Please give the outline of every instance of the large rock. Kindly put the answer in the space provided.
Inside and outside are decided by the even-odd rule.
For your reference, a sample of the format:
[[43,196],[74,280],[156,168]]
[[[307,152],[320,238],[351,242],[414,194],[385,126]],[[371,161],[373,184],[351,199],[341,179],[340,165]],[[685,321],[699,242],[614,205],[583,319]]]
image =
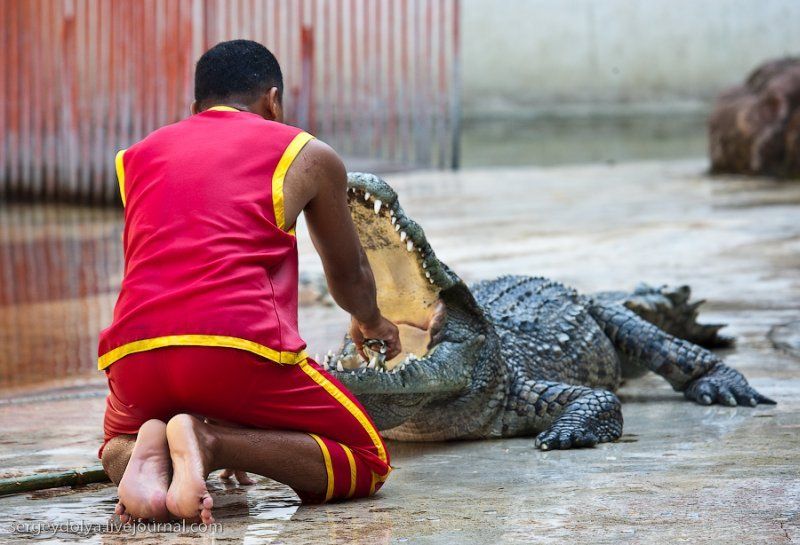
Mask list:
[[717,97],[709,122],[709,146],[713,173],[733,173],[782,177],[800,177],[800,58],[786,58],[768,62],[760,66],[748,77],[744,84],[725,91]]

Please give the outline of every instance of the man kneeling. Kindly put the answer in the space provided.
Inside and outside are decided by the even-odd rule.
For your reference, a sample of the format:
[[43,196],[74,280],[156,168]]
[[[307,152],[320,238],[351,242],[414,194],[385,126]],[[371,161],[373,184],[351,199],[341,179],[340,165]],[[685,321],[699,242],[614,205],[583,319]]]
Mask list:
[[107,373],[109,389],[100,457],[109,476],[119,486],[118,514],[124,519],[198,518],[211,523],[213,502],[205,485],[210,471],[226,468],[244,482],[249,471],[292,486],[305,503],[369,496],[379,489],[391,470],[388,452],[375,426],[353,395],[305,355],[297,323],[298,259],[294,225],[302,210],[336,302],[352,315],[351,333],[359,348],[367,338],[386,341],[388,359],[401,351],[397,326],[383,318],[377,306],[374,279],[346,206],[346,171],[337,153],[302,130],[282,124],[282,75],[277,60],[264,46],[248,40],[220,43],[203,55],[196,66],[195,95],[191,117],[160,129],[116,155],[116,168],[125,214],[124,241],[125,272],[112,323],[99,337],[99,368]]

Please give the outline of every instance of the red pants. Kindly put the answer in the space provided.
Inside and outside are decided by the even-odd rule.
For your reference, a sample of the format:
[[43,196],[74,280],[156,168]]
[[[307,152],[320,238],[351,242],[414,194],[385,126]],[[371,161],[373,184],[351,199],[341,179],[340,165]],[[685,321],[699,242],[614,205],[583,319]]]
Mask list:
[[106,369],[110,392],[107,398],[104,426],[104,442],[100,449],[99,457],[108,441],[117,435],[136,434],[143,423],[150,419],[168,420],[176,414],[189,413],[253,428],[307,432],[320,446],[327,470],[327,490],[324,497],[297,490],[303,502],[318,502],[369,496],[379,489],[391,470],[388,451],[376,428],[354,396],[310,359],[296,365],[281,365],[244,351],[226,348],[181,346],[161,348],[126,356]]

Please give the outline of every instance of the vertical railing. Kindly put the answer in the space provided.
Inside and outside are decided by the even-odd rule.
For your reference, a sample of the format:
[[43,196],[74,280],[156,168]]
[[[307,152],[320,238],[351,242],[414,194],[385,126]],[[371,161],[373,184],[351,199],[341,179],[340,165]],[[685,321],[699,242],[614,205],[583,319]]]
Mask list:
[[0,0],[0,122],[4,128],[0,148],[0,199],[12,198],[112,202],[117,198],[113,177],[114,150],[126,147],[159,126],[185,118],[191,101],[193,64],[205,49],[222,39],[245,38],[259,40],[275,52],[285,71],[287,120],[319,135],[348,157],[369,158],[393,166],[448,168],[458,165],[459,89],[458,47],[459,0]]

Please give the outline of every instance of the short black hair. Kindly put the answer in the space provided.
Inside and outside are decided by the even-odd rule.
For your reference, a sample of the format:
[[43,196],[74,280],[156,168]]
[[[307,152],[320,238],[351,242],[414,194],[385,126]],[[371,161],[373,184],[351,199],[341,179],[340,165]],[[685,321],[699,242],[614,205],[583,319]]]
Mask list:
[[281,96],[283,91],[283,77],[278,61],[272,53],[263,45],[254,41],[239,39],[219,43],[204,53],[197,63],[195,73],[195,101],[202,105],[211,102],[218,102],[228,100],[236,100],[246,104],[254,102],[263,93],[276,86]]

